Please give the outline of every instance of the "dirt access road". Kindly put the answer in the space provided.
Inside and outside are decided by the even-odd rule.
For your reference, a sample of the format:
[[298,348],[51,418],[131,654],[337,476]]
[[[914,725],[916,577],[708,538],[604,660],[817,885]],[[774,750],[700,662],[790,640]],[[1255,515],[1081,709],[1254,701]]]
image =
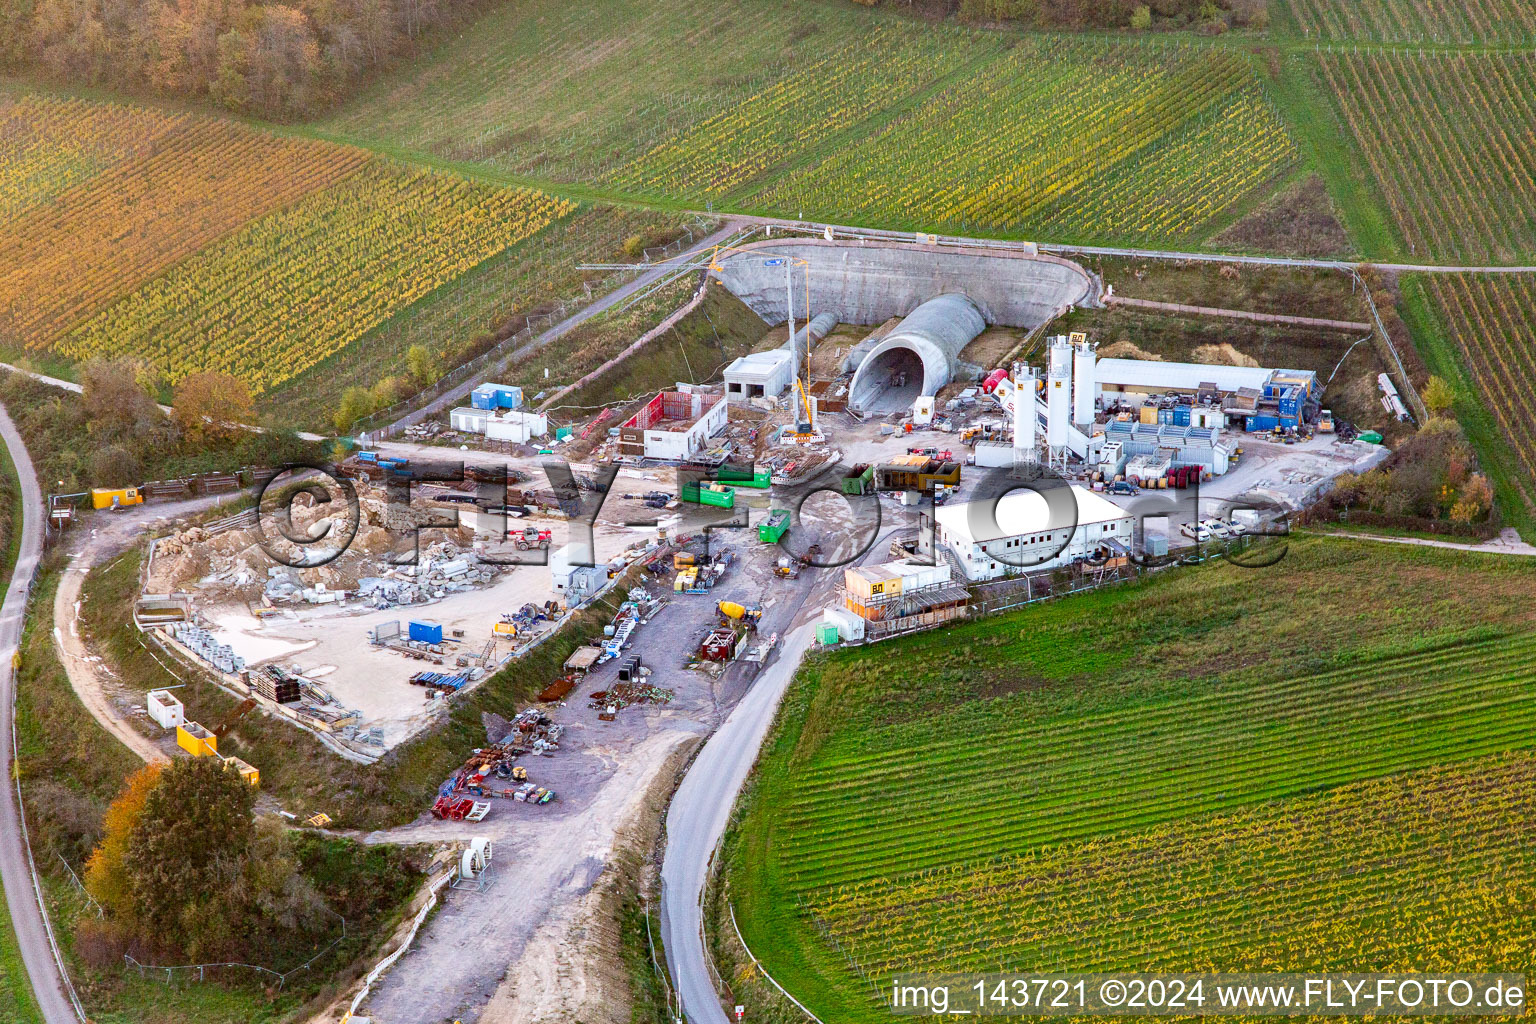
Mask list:
[[54,599],[54,647],[78,698],[102,727],[146,762],[168,761],[171,744],[158,742],[139,732],[127,716],[127,708],[138,701],[125,695],[114,676],[87,647],[80,633],[80,595],[86,575],[94,568],[130,549],[147,533],[153,533],[170,521],[213,508],[241,496],[237,494],[210,496],[161,505],[142,505],[119,513],[90,513],[66,542],[72,559],[60,580]]
[[[623,969],[611,956],[593,955],[594,936],[612,928],[612,915],[601,903],[603,881],[619,853],[645,853],[637,837],[652,834],[681,758],[720,722],[758,673],[757,666],[738,660],[719,678],[682,667],[692,649],[714,622],[716,601],[733,600],[765,608],[760,637],[787,630],[816,587],[819,572],[808,572],[792,583],[769,582],[777,548],[757,543],[755,531],[742,530],[720,543],[737,551],[739,557],[715,591],[706,596],[665,592],[669,602],[641,627],[626,654],[637,654],[654,672],[649,682],[676,693],[670,704],[623,708],[615,723],[600,722],[586,695],[615,681],[617,663],[600,665],[553,716],[568,727],[557,754],[521,759],[533,782],[556,789],[558,801],[541,807],[496,800],[490,817],[478,824],[438,822],[425,816],[412,825],[366,836],[368,842],[438,841],[483,836],[493,839],[495,878],[483,892],[450,891],[442,910],[422,929],[414,946],[379,983],[361,1011],[380,1024],[433,1024],[454,1019],[469,1024],[566,1024],[577,1019],[593,1024],[628,1018],[622,999]],[[667,577],[650,590],[671,586]]]

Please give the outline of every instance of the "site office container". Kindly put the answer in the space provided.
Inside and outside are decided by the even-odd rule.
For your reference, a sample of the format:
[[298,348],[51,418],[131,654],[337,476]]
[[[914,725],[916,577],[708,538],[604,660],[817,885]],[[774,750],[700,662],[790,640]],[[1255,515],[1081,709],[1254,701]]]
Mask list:
[[426,620],[408,622],[408,640],[436,645],[441,643],[443,638],[443,626],[439,623]]
[[1191,424],[1191,407],[1187,405],[1174,406],[1172,420],[1174,426],[1189,427]]
[[851,607],[853,601],[865,606],[873,601],[892,598],[901,595],[903,584],[903,577],[876,566],[845,568],[845,587]]
[[134,487],[125,488],[98,488],[91,491],[93,509],[101,509],[113,506],[125,506],[141,504],[144,500],[138,488]]

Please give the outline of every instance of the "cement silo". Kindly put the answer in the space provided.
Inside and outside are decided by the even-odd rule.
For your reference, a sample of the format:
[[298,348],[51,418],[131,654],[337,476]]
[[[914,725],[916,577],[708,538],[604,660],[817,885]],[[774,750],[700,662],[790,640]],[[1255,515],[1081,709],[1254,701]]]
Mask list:
[[1088,434],[1095,417],[1096,382],[1095,378],[1096,356],[1096,345],[1080,337],[1073,344],[1072,423],[1082,431]]
[[1013,443],[1015,463],[1036,461],[1037,414],[1036,395],[1036,380],[1033,369],[1029,366],[1020,364],[1016,368],[1014,376],[1013,405]]
[[849,390],[849,405],[860,413],[899,413],[909,408],[918,397],[934,395],[951,380],[960,353],[987,325],[976,305],[962,293],[948,293],[922,303],[868,353],[855,371]]
[[1047,382],[1047,442],[1052,462],[1065,462],[1067,446],[1069,441],[1070,395],[1072,364],[1072,347],[1066,336],[1057,336],[1050,339]]

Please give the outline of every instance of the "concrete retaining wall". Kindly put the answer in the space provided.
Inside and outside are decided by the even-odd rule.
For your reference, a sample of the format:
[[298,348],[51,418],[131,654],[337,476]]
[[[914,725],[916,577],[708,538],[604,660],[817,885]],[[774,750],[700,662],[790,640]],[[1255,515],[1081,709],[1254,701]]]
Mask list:
[[[776,324],[786,321],[785,272],[783,266],[765,266],[765,260],[780,256],[808,261],[811,314],[832,313],[839,322],[870,325],[912,313],[920,304],[945,293],[961,292],[970,298],[988,324],[1032,328],[1050,319],[1065,305],[1098,306],[1101,288],[1098,279],[1076,263],[1050,255],[872,240],[859,242],[812,239],[770,239],[745,246],[721,260],[722,270],[713,275],[766,321]],[[806,270],[797,266],[793,273],[796,320],[805,316]]]

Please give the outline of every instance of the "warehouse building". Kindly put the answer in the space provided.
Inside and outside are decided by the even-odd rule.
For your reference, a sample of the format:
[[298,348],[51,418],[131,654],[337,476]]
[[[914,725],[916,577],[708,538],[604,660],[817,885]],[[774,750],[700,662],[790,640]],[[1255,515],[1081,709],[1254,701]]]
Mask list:
[[932,534],[936,543],[952,552],[961,571],[970,581],[985,581],[1019,573],[1061,567],[1103,551],[1128,552],[1133,538],[1133,516],[1105,498],[1077,485],[1069,486],[1076,505],[1076,524],[1055,522],[1044,496],[1032,490],[1012,491],[994,502],[971,502],[937,508],[932,514]]
[[723,430],[728,422],[728,405],[722,397],[698,391],[663,391],[654,396],[645,406],[621,425],[619,437],[620,454],[664,460],[684,460],[705,449],[709,438]]

